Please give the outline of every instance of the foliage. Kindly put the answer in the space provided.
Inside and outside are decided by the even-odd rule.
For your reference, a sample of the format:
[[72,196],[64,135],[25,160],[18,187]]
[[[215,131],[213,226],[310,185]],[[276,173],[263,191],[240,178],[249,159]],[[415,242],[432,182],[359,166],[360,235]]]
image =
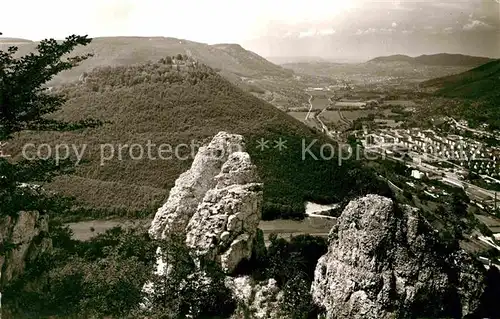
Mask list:
[[51,216],[51,220],[56,220],[62,222],[68,223],[77,222],[84,220],[99,220],[113,218],[140,219],[149,219],[153,217],[157,209],[150,208],[142,210],[131,210],[124,208],[106,209],[102,208],[80,207],[73,207],[68,210],[62,211],[56,215]]
[[[54,243],[54,249],[43,254],[28,264],[24,275],[9,285],[4,293],[4,305],[15,318],[36,318],[54,316],[58,317],[99,318],[106,316],[114,318],[123,318],[131,316],[135,318],[184,318],[188,315],[198,318],[229,315],[235,310],[235,304],[230,292],[224,283],[225,275],[217,264],[201,260],[200,269],[179,236],[163,241],[151,240],[147,232],[140,229],[124,229],[116,227],[85,242],[71,240],[72,233],[68,228],[52,222],[50,229],[50,235]],[[151,275],[151,271],[156,263],[156,247],[162,247],[162,259],[172,267],[167,275]],[[144,283],[152,279],[154,286],[154,293],[149,293],[143,290]],[[146,299],[150,307],[141,309],[141,305]]]
[[24,275],[9,285],[6,289],[4,296],[5,307],[17,318],[36,318],[52,316],[69,317],[73,316],[86,318],[109,316],[123,317],[139,306],[142,299],[142,286],[150,273],[145,269],[152,269],[155,259],[156,244],[149,239],[148,233],[138,230],[124,230],[120,228],[111,229],[87,242],[72,241],[70,230],[59,225],[52,225],[50,229],[54,249],[43,254],[28,264]]
[[[63,58],[79,45],[87,45],[91,40],[86,37],[72,35],[60,43],[52,39],[41,41],[37,47],[37,53],[32,53],[16,59],[17,47],[11,47],[6,51],[0,51],[0,142],[11,139],[14,134],[27,130],[73,130],[98,125],[99,121],[83,120],[76,122],[58,121],[47,116],[60,109],[65,100],[63,96],[49,93],[44,84],[59,72],[73,68],[88,57],[88,55]],[[32,162],[23,160],[17,162],[9,161],[5,158],[0,158],[0,202],[2,206],[1,215],[16,215],[19,211],[59,212],[67,209],[69,202],[45,193],[35,186],[37,183],[50,181],[54,176],[68,172],[71,166],[69,162],[59,163],[49,160]]]
[[491,130],[500,129],[500,109],[498,105],[500,101],[500,93],[498,89],[500,83],[499,79],[500,69],[500,60],[494,60],[466,72],[446,77],[425,81],[422,85],[428,87],[434,87],[438,88],[437,95],[443,97],[455,99],[451,102],[439,103],[439,107],[433,109],[443,115],[454,115],[466,119],[473,128],[482,124],[488,124]]
[[254,255],[248,263],[240,265],[236,273],[243,274],[250,274],[255,280],[265,280],[270,278],[274,278],[282,289],[285,297],[284,302],[282,306],[284,313],[298,319],[309,318],[315,318],[319,310],[312,302],[312,298],[310,294],[310,289],[314,276],[314,272],[318,259],[327,252],[327,244],[325,239],[308,235],[301,235],[293,237],[288,241],[282,238],[278,238],[276,234],[271,234],[269,237],[270,244],[265,253],[258,256]]
[[262,220],[288,219],[301,220],[305,218],[305,212],[304,205],[288,205],[284,204],[274,203],[265,202],[262,209]]
[[314,272],[318,259],[327,252],[327,244],[325,239],[306,235],[294,236],[289,242],[283,239],[278,239],[277,236],[270,236],[270,245],[268,249],[267,260],[267,272],[268,276],[276,279],[279,285],[283,286],[285,304],[283,310],[294,318],[312,318],[318,313],[318,309],[313,305],[310,293],[310,287],[314,277]]
[[[85,206],[100,209],[124,209],[142,211],[157,208],[162,202],[178,176],[190,166],[193,154],[183,146],[179,158],[173,155],[170,159],[161,159],[155,151],[161,144],[170,144],[174,149],[179,145],[200,144],[221,131],[242,134],[246,139],[248,151],[257,167],[264,183],[265,218],[301,218],[304,214],[303,200],[338,202],[345,198],[371,193],[387,194],[387,186],[376,178],[375,174],[352,159],[343,161],[340,166],[338,158],[324,159],[319,155],[322,145],[331,142],[269,104],[235,87],[210,68],[200,63],[194,65],[189,59],[180,64],[180,71],[173,70],[169,64],[156,63],[100,68],[90,72],[85,81],[65,86],[58,91],[69,99],[64,107],[55,117],[60,120],[77,121],[89,117],[110,121],[105,125],[83,134],[66,134],[62,136],[52,133],[20,136],[14,144],[18,145],[24,142],[56,144],[62,138],[69,144],[87,145],[86,163],[80,165],[73,176],[56,179],[50,188],[74,197]],[[147,145],[148,141],[155,145],[152,152],[155,159],[144,156],[142,160],[133,160],[126,148],[120,161],[116,153],[119,145]],[[114,145],[115,157],[101,165],[100,146],[107,143]],[[287,148],[279,152],[272,144],[281,138],[286,141]],[[269,141],[270,148],[261,151],[256,143],[262,138]],[[314,142],[311,151],[315,157],[302,153],[302,144],[308,145]],[[92,107],[87,107],[88,101],[92,101]],[[156,207],[149,206],[154,200]]]
[[182,236],[173,236],[160,242],[162,260],[167,266],[164,272],[155,274],[152,283],[152,292],[146,294],[148,308],[143,311],[148,318],[185,318],[190,315],[194,318],[201,318],[215,316],[227,317],[235,311],[235,304],[230,291],[224,284],[225,275],[217,264],[204,258],[194,259],[184,243]]
[[295,319],[316,319],[321,311],[320,308],[313,303],[310,288],[311,282],[302,275],[297,275],[288,281],[285,285],[283,289],[284,294],[283,299],[284,301],[281,310],[285,317]]
[[492,265],[488,270],[486,274],[486,287],[481,298],[481,307],[479,312],[478,317],[483,318],[500,318],[500,309],[498,306],[498,297],[500,294],[500,272],[497,267]]
[[61,95],[50,94],[44,84],[51,80],[53,76],[65,70],[71,69],[90,56],[89,55],[72,57],[62,60],[63,56],[69,53],[78,45],[86,45],[92,41],[85,36],[71,35],[62,44],[53,39],[41,41],[37,47],[38,54],[32,53],[20,58],[15,58],[18,47],[10,47],[7,52],[0,51],[0,141],[11,137],[13,133],[25,130],[50,130],[73,129],[87,127],[95,122],[91,121],[83,121],[79,123],[71,123],[47,119],[45,115],[53,113],[58,110],[65,101]]

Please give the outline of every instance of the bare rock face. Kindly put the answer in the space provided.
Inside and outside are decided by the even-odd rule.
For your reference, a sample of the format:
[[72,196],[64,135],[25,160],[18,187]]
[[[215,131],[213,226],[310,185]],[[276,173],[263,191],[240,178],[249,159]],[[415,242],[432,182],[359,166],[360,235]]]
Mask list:
[[198,256],[203,256],[218,262],[227,273],[233,272],[238,264],[243,260],[251,257],[254,242],[257,237],[258,225],[261,217],[262,195],[262,187],[257,176],[256,167],[251,163],[250,156],[244,150],[243,136],[229,134],[222,132],[215,136],[208,146],[201,147],[193,162],[191,169],[180,175],[170,193],[170,197],[164,206],[159,209],[150,228],[150,234],[157,238],[165,238],[169,233],[184,234],[186,245]]
[[425,317],[447,317],[460,318],[474,313],[479,305],[479,298],[484,288],[484,269],[463,251],[458,248],[450,248],[440,243],[434,230],[420,217],[415,209],[408,207],[399,208],[390,199],[374,195],[351,201],[338,219],[338,223],[330,233],[330,243],[328,252],[320,258],[316,267],[314,280],[311,289],[314,302],[326,310],[328,318],[413,318],[418,315]]
[[0,287],[20,275],[23,271],[27,261],[34,258],[51,247],[51,240],[42,235],[48,231],[48,222],[45,216],[41,216],[38,212],[22,212],[14,217],[8,216],[0,217],[0,254]]
[[220,172],[215,178],[217,185],[212,189],[208,191],[188,224],[186,231],[186,244],[199,255],[203,255],[219,261],[224,271],[232,273],[241,260],[250,258],[252,253],[252,244],[256,236],[261,213],[262,197],[262,188],[258,181],[255,166],[251,164],[249,153],[237,152],[230,155]]
[[258,283],[253,281],[249,276],[233,278],[228,277],[226,281],[226,285],[233,293],[239,305],[235,312],[231,318],[238,319],[242,318],[265,319],[286,319],[281,310],[281,305],[283,301],[283,293],[277,285],[276,280],[270,279],[267,281]]
[[165,238],[169,232],[179,233],[184,231],[194,213],[208,191],[217,185],[215,178],[220,172],[222,166],[227,160],[230,154],[236,151],[240,151],[244,148],[243,137],[240,135],[236,135],[220,132],[213,139],[209,145],[201,147],[194,159],[191,168],[179,176],[170,192],[168,200],[157,212],[149,230],[150,234],[155,238]]

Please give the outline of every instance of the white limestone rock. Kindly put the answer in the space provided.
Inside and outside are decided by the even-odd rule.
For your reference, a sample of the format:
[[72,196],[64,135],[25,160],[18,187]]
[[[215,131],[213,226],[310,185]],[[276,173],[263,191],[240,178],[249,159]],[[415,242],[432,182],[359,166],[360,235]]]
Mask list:
[[221,173],[214,178],[218,182],[215,188],[208,191],[203,201],[189,222],[186,231],[186,244],[199,256],[205,256],[220,262],[223,270],[230,274],[242,260],[251,258],[253,239],[254,241],[261,216],[262,196],[262,187],[258,180],[255,166],[251,163],[249,155],[244,152],[237,152],[232,154],[222,168]]
[[247,276],[242,277],[227,277],[226,282],[226,286],[231,290],[234,297],[236,298],[238,306],[235,312],[231,318],[236,319],[244,318],[259,319],[287,319],[284,315],[281,309],[281,305],[283,302],[283,293],[278,286],[276,280],[272,279],[261,282],[256,282],[251,278]]
[[462,317],[472,313],[478,308],[478,300],[484,288],[483,277],[484,269],[464,252],[459,250],[446,250],[439,241],[433,229],[418,215],[418,211],[407,206],[400,209],[390,199],[375,195],[368,196],[351,201],[338,219],[338,223],[329,234],[330,242],[328,252],[320,258],[316,267],[314,280],[311,289],[314,302],[326,310],[328,318],[371,318],[375,319],[392,318],[413,318],[418,311],[426,310],[428,317],[441,316],[445,305],[450,305],[450,297],[455,304],[452,311]]
[[[159,209],[153,221],[149,231],[154,238],[166,238],[171,232],[180,235],[184,235],[186,244],[196,256],[202,256],[218,262],[227,273],[231,273],[243,259],[250,259],[252,252],[253,244],[256,237],[261,216],[262,198],[262,186],[257,175],[256,167],[252,164],[249,154],[244,151],[244,142],[242,136],[220,132],[212,140],[209,145],[201,147],[190,169],[178,178],[165,205]],[[163,273],[162,269],[157,269],[156,273]],[[160,260],[159,265],[165,267]]]
[[217,185],[215,178],[220,172],[223,165],[231,153],[244,149],[243,137],[240,135],[229,134],[225,132],[219,132],[208,145],[200,147],[198,152],[194,159],[190,169],[179,176],[170,192],[168,200],[157,212],[149,230],[150,234],[155,238],[165,238],[169,232],[184,232],[189,221],[195,212],[197,207],[204,197],[207,191]]

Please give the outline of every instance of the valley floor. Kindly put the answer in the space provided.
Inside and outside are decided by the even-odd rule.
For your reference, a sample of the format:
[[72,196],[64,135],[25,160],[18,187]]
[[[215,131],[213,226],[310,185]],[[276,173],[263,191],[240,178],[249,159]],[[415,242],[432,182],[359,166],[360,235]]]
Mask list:
[[[259,227],[263,230],[266,242],[270,234],[275,233],[280,237],[287,238],[303,234],[308,234],[316,236],[326,237],[336,221],[322,218],[308,217],[301,221],[285,220],[261,221]],[[96,220],[71,223],[65,224],[72,230],[74,239],[84,241],[88,240],[97,235],[103,233],[107,230],[119,226],[127,228],[136,227],[142,227],[146,229],[152,224],[150,219],[131,220],[119,219],[114,219],[110,220]]]

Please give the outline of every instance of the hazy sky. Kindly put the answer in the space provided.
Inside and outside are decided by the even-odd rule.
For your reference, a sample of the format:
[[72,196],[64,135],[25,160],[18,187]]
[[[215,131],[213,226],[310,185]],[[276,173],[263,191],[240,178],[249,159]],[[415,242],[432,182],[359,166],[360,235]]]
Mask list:
[[329,57],[369,57],[383,54],[402,53],[414,55],[424,53],[453,52],[500,57],[500,0],[401,0],[397,1],[335,0],[257,0],[251,1],[229,0],[87,0],[83,1],[67,0],[0,0],[2,15],[0,22],[0,31],[9,37],[19,37],[37,40],[48,37],[61,38],[73,33],[88,34],[92,37],[125,35],[177,37],[207,43],[236,42],[265,56],[288,56],[309,55]]

